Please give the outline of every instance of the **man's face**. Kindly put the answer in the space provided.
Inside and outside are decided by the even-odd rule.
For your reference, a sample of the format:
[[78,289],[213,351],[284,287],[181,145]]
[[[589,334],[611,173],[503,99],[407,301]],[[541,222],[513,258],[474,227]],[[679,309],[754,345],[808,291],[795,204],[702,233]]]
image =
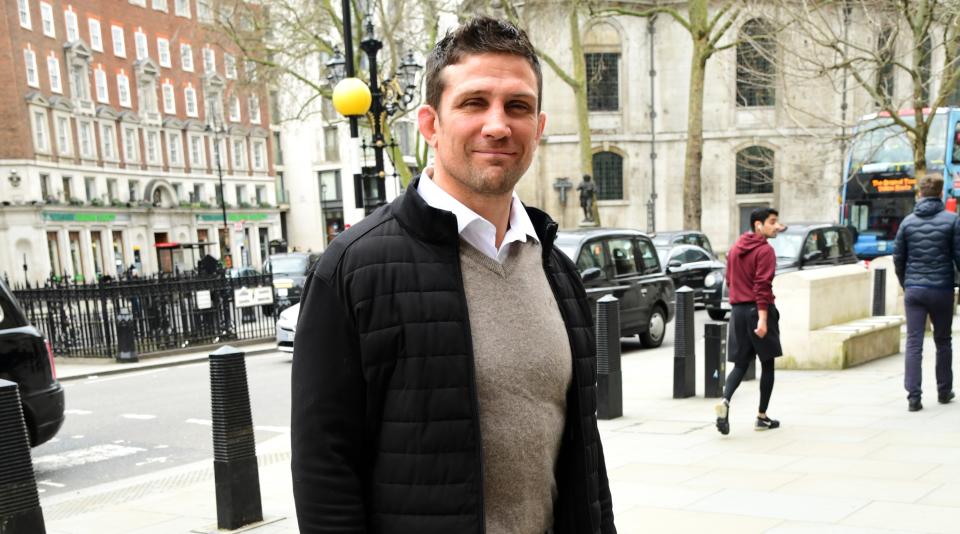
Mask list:
[[418,111],[419,130],[435,152],[434,179],[445,183],[465,195],[509,195],[530,164],[544,128],[546,115],[538,111],[536,75],[526,58],[514,55],[485,53],[465,56],[461,62],[442,69],[444,88],[438,110],[426,104]]
[[763,223],[754,222],[755,230],[768,239],[774,239],[778,234],[786,229],[786,227],[780,224],[778,220],[778,215],[772,214],[771,213]]

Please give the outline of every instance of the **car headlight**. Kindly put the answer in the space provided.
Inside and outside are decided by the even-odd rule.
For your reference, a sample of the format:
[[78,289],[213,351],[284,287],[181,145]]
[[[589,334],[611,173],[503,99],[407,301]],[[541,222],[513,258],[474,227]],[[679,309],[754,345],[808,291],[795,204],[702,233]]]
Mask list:
[[710,273],[705,277],[704,284],[708,287],[712,287],[718,284],[721,280],[719,276],[715,273]]

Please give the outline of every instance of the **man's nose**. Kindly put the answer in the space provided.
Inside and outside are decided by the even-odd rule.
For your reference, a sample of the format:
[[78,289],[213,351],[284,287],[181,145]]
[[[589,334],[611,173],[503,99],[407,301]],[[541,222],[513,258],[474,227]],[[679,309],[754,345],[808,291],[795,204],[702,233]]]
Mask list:
[[507,119],[505,111],[501,107],[491,106],[486,115],[482,132],[482,136],[497,139],[501,139],[510,136],[510,129],[506,119]]

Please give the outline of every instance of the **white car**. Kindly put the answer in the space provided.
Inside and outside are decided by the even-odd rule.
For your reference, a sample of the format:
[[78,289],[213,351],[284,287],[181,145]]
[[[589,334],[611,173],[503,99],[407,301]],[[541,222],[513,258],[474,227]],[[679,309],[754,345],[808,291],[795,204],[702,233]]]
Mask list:
[[292,353],[295,334],[300,308],[300,302],[282,311],[276,324],[276,334],[278,347],[279,351]]

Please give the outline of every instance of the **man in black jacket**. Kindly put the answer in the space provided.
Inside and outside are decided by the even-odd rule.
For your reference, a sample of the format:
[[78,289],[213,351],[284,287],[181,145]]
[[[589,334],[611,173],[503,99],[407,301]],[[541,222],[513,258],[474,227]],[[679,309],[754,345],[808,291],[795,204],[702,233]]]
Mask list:
[[418,113],[419,129],[433,149],[435,161],[401,196],[340,235],[330,245],[306,282],[294,350],[292,420],[293,485],[300,531],[305,533],[476,534],[615,534],[609,487],[596,419],[594,335],[590,310],[575,265],[553,246],[557,226],[544,212],[523,206],[512,190],[530,164],[546,120],[540,108],[542,78],[539,61],[525,33],[509,23],[489,18],[472,19],[440,41],[429,56],[425,73],[426,103]]
[[893,257],[897,278],[903,288],[907,325],[907,336],[905,360],[905,388],[908,393],[908,411],[918,411],[923,408],[921,402],[922,348],[926,320],[929,315],[933,326],[936,349],[936,374],[939,402],[947,404],[955,397],[952,388],[952,342],[951,335],[955,278],[955,267],[960,269],[960,222],[955,214],[945,211],[941,198],[944,184],[942,174],[929,174],[919,180],[918,187],[920,198],[913,212],[904,219],[897,232]]

